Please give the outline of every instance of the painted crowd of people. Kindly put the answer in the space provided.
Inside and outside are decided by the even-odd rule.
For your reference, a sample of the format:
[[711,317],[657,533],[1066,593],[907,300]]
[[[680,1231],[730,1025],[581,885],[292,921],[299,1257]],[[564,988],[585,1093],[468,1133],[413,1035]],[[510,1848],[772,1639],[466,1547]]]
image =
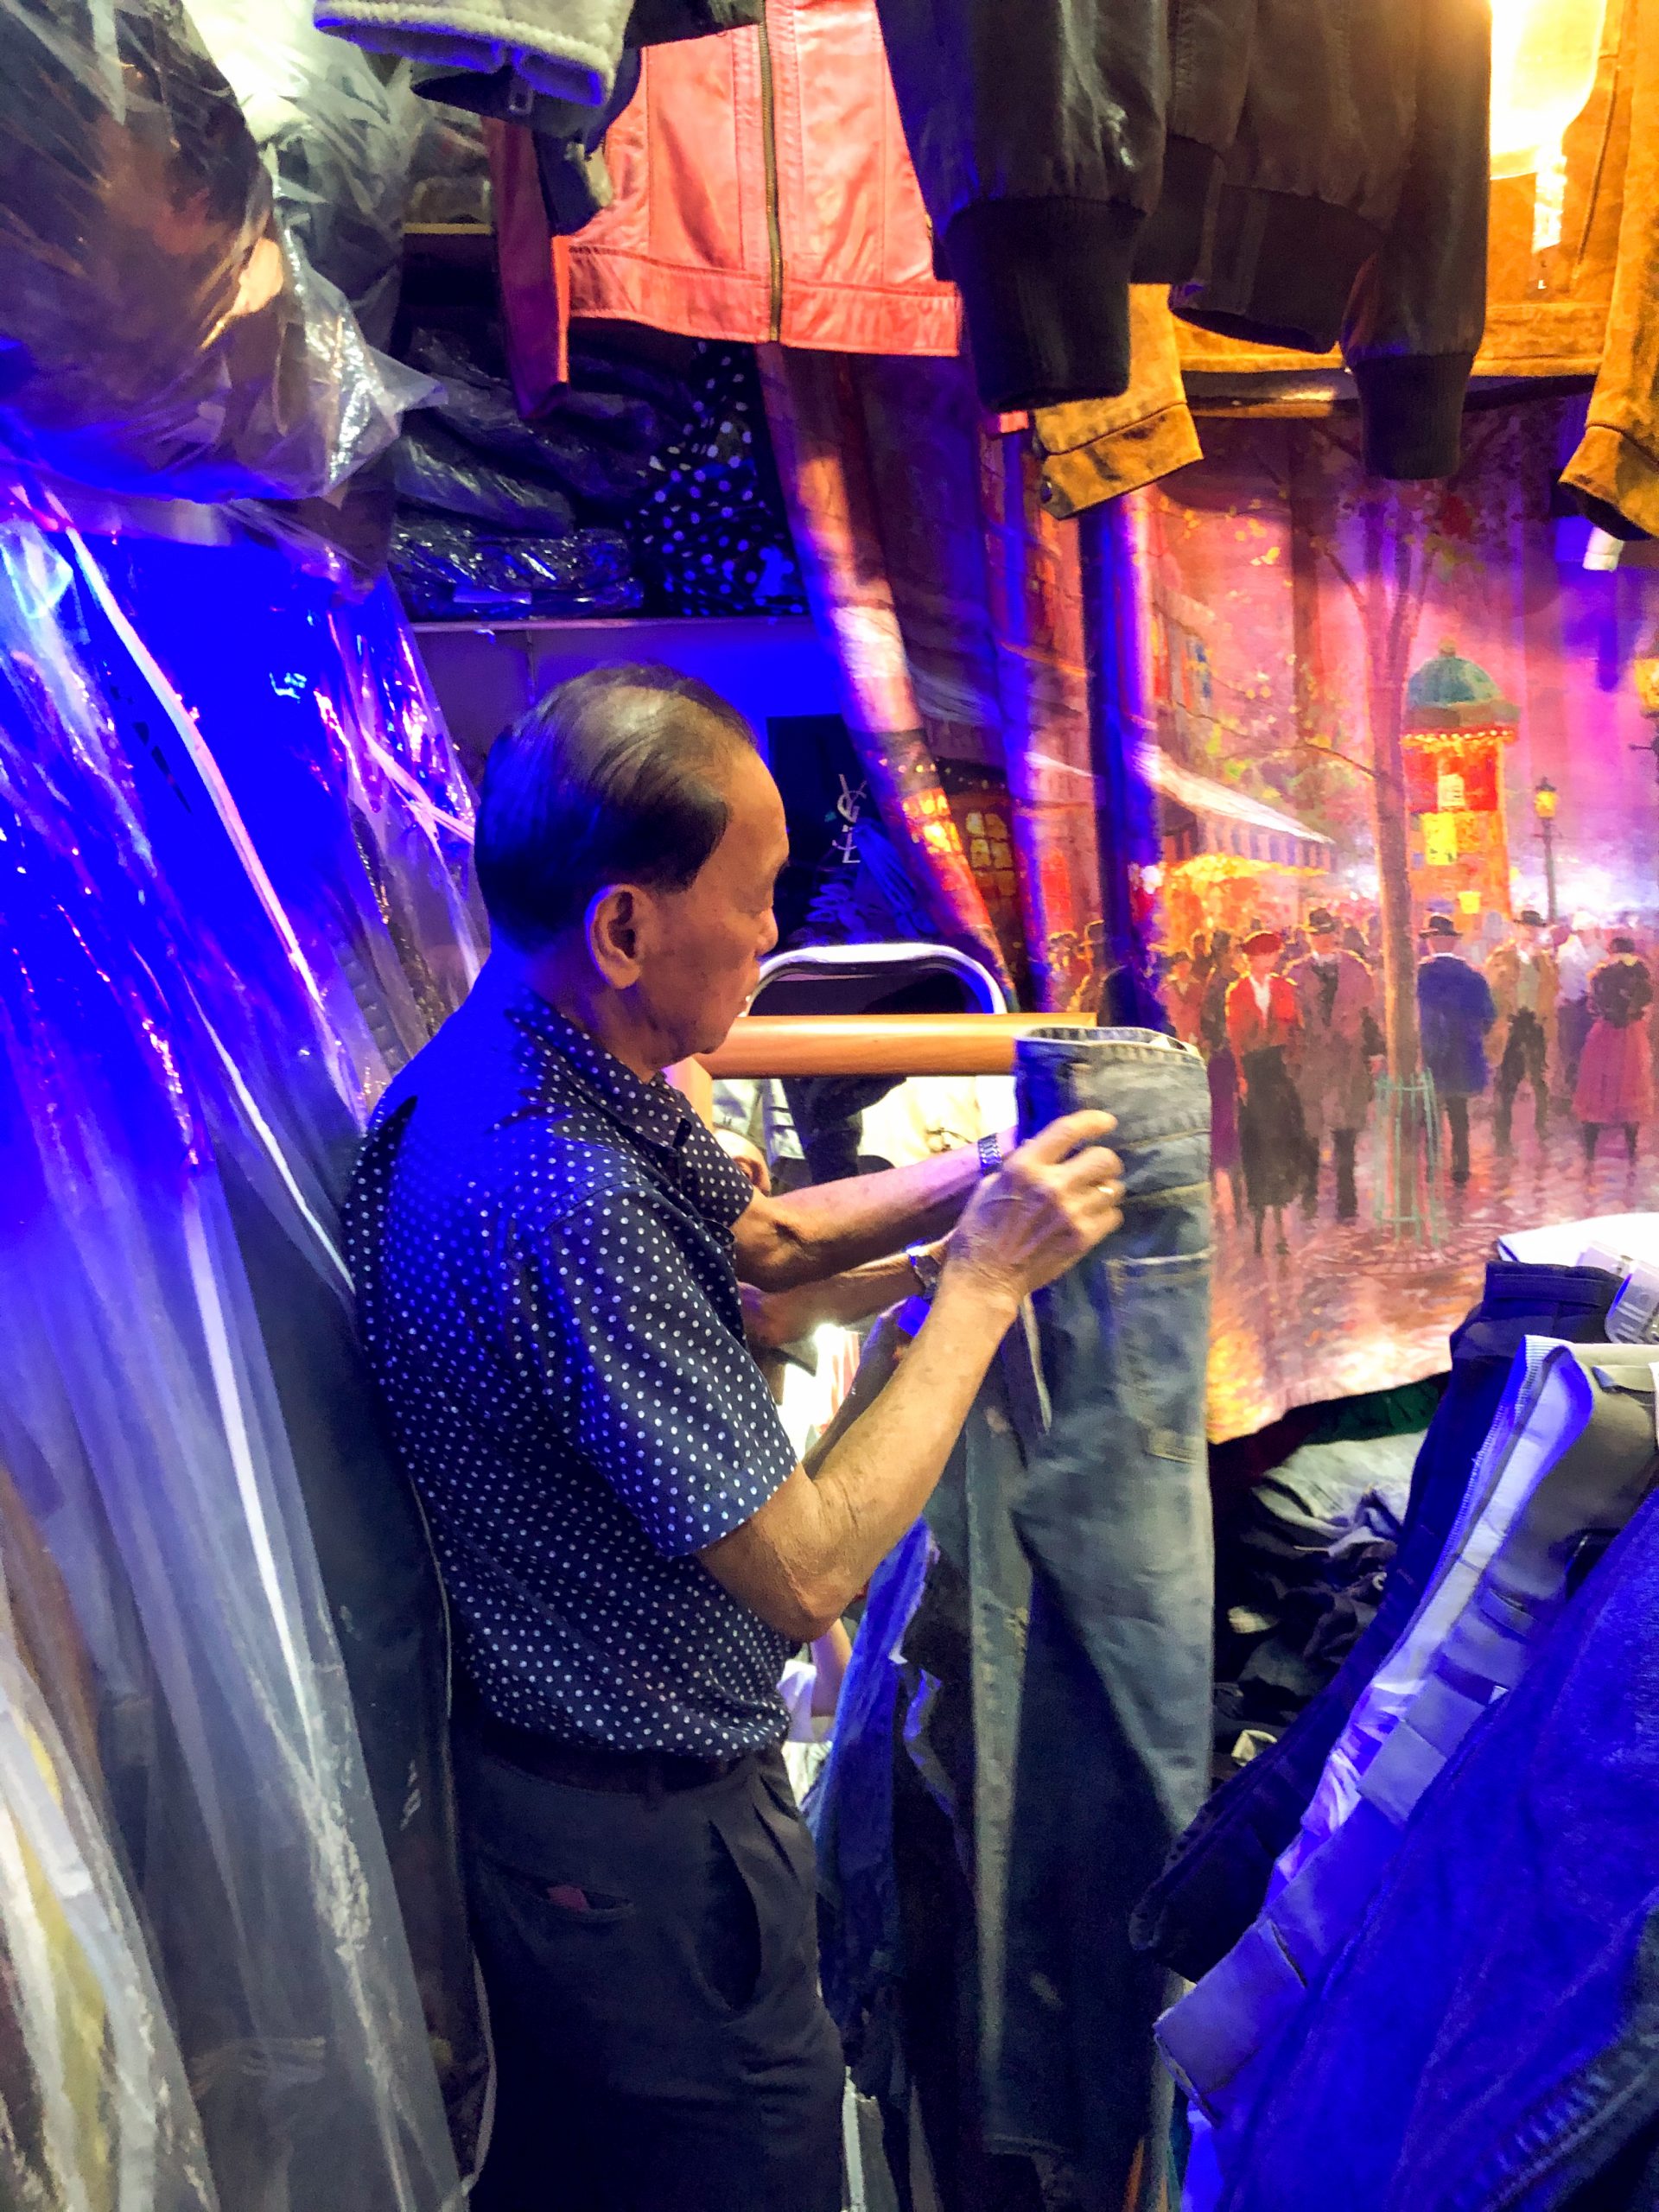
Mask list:
[[[1249,1216],[1258,1255],[1271,1220],[1277,1249],[1287,1250],[1286,1211],[1318,1217],[1328,1171],[1338,1222],[1359,1216],[1357,1157],[1386,1059],[1378,920],[1373,912],[1345,918],[1318,906],[1298,929],[1214,930],[1160,956],[1160,995],[1170,1029],[1205,1053],[1211,1080],[1214,1173],[1240,1224]],[[1454,1190],[1471,1181],[1471,1107],[1490,1094],[1493,1147],[1500,1159],[1514,1151],[1516,1108],[1529,1095],[1534,1136],[1541,1147],[1567,1118],[1577,1123],[1586,1165],[1594,1166],[1605,1131],[1619,1131],[1631,1162],[1655,1106],[1654,974],[1629,923],[1605,928],[1586,912],[1557,926],[1528,906],[1484,956],[1451,914],[1432,913],[1422,923],[1415,994],[1423,1066],[1432,1078],[1442,1134],[1442,1171]]]

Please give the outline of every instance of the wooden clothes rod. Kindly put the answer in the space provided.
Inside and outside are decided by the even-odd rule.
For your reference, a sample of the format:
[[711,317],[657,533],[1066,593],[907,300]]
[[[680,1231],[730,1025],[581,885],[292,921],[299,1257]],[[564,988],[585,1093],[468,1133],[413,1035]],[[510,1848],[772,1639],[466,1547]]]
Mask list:
[[1015,1042],[1020,1035],[1045,1028],[1093,1027],[1093,1017],[1083,1014],[1018,1014],[902,1016],[747,1016],[740,1018],[721,1048],[703,1058],[702,1065],[715,1079],[843,1075],[881,1075],[904,1077],[1009,1075],[1014,1071]]

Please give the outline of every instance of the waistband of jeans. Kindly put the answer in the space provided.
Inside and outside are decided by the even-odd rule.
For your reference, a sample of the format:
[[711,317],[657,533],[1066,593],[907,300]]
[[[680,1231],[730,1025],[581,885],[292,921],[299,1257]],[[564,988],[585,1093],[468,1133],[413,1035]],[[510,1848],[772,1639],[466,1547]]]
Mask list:
[[1538,1263],[1497,1258],[1487,1264],[1480,1312],[1501,1305],[1523,1306],[1529,1311],[1545,1312],[1557,1307],[1583,1311],[1606,1311],[1618,1287],[1617,1278],[1599,1268]]
[[1026,1084],[1060,1079],[1068,1070],[1086,1069],[1094,1073],[1135,1070],[1158,1078],[1152,1085],[1139,1085],[1118,1101],[1103,1097],[1102,1106],[1116,1113],[1119,1126],[1110,1141],[1122,1155],[1210,1137],[1211,1103],[1205,1065],[1197,1049],[1160,1032],[1135,1028],[1066,1028],[1027,1032],[1017,1039],[1015,1072],[1024,1109]]
[[620,1749],[599,1745],[563,1742],[503,1722],[474,1705],[457,1712],[457,1724],[480,1751],[544,1782],[597,1793],[654,1796],[701,1789],[731,1777],[760,1761],[766,1754],[753,1750],[721,1757]]
[[1016,1060],[1033,1058],[1054,1062],[1109,1059],[1136,1059],[1190,1063],[1202,1072],[1205,1061],[1197,1048],[1164,1032],[1138,1027],[1092,1027],[1069,1025],[1022,1031],[1016,1041]]

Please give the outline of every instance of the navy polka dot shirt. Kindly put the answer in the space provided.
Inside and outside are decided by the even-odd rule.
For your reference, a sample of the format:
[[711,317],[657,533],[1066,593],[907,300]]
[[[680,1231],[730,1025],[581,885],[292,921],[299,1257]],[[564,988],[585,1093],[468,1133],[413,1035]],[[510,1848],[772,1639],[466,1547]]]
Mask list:
[[645,1084],[532,993],[515,989],[488,969],[470,998],[390,1087],[360,1158],[346,1209],[361,1332],[401,1452],[426,1504],[456,1625],[461,1666],[486,1708],[500,1720],[563,1741],[721,1757],[775,1742],[786,1725],[777,1685],[788,1644],[716,1582],[693,1554],[748,1520],[791,1470],[795,1456],[743,1334],[731,1231],[753,1192],[683,1098],[664,1082]]

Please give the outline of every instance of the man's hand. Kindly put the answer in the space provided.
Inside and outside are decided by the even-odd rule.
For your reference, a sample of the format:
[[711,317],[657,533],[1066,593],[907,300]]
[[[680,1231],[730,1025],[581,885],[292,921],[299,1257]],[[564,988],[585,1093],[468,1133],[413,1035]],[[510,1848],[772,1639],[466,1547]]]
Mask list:
[[1001,1293],[1014,1306],[1063,1273],[1122,1224],[1122,1163],[1103,1142],[1117,1126],[1109,1113],[1087,1109],[1060,1118],[1013,1153],[998,1173],[976,1188],[946,1247],[946,1268]]
[[875,1402],[835,1436],[813,1480],[798,1466],[746,1524],[696,1555],[724,1586],[779,1631],[803,1643],[820,1636],[841,1614],[926,1503],[993,1357],[1021,1301],[1082,1258],[1121,1223],[1122,1163],[1101,1141],[1116,1125],[1109,1114],[1090,1111],[1064,1116],[1018,1151],[972,1194],[950,1240],[943,1274],[927,1320]]

